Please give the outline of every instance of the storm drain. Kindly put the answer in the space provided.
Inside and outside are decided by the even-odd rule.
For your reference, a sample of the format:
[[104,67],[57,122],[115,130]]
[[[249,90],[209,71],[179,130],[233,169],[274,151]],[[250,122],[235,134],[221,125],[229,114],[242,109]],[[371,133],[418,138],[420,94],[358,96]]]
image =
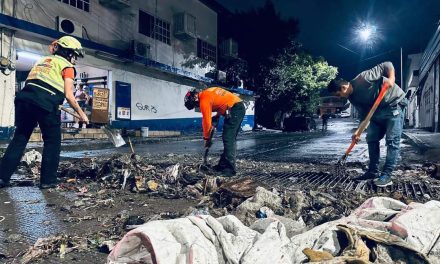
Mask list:
[[440,186],[433,186],[428,182],[421,182],[399,181],[393,180],[393,185],[385,187],[378,187],[374,185],[372,181],[356,181],[344,176],[336,177],[334,175],[324,172],[274,172],[270,173],[254,172],[249,172],[246,175],[273,187],[283,190],[316,189],[322,190],[322,189],[352,192],[357,192],[369,195],[383,195],[395,193],[398,193],[410,199],[420,201],[424,200],[437,199],[440,197]]

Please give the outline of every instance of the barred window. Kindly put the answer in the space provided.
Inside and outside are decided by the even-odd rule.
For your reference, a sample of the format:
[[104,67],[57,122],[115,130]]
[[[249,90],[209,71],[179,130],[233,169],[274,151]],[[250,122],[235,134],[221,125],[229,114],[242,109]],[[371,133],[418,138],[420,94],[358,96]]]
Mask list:
[[59,0],[57,1],[62,2],[69,5],[87,12],[90,12],[90,0]]
[[197,39],[197,56],[200,58],[216,63],[216,46],[212,45],[207,42],[200,39]]
[[139,9],[139,33],[152,38],[156,39],[169,45],[171,45],[171,38],[170,23],[163,20],[155,17]]
[[155,39],[156,39],[169,45],[170,45],[171,32],[170,29],[170,23],[165,21],[158,18],[156,18]]

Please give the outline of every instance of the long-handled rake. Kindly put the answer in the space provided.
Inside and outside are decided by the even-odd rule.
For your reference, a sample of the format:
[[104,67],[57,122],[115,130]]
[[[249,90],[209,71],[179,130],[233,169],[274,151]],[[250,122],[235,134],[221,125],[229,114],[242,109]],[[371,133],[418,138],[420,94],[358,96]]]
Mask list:
[[388,83],[384,83],[381,88],[381,90],[372,107],[366,117],[360,124],[358,128],[355,132],[353,136],[352,141],[350,145],[347,149],[342,157],[340,158],[335,167],[335,172],[336,176],[343,176],[346,174],[345,165],[346,160],[353,148],[357,143],[358,142],[360,137],[363,132],[368,126],[372,117],[383,98],[390,87]]

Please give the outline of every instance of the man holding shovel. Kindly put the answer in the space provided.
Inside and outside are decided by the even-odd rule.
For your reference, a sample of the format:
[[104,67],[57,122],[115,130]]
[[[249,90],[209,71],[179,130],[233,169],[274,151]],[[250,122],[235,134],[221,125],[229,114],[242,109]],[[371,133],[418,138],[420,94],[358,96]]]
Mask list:
[[214,119],[218,119],[221,115],[225,117],[222,136],[224,148],[223,154],[221,156],[218,165],[214,166],[215,170],[220,172],[225,176],[234,176],[236,173],[235,159],[236,161],[236,138],[241,126],[241,123],[245,114],[245,106],[239,97],[228,91],[219,87],[212,87],[199,92],[195,90],[189,91],[185,96],[185,107],[189,110],[191,110],[198,106],[202,114],[202,119],[203,137],[205,141],[205,147],[210,147],[211,141],[210,137],[211,131],[214,127],[212,125],[212,112],[218,112]]
[[57,171],[60,157],[61,139],[61,123],[59,105],[62,104],[65,98],[78,115],[81,121],[87,124],[89,121],[86,115],[79,106],[74,97],[73,88],[75,73],[74,65],[78,57],[84,57],[84,52],[81,43],[76,39],[70,36],[64,36],[52,43],[49,48],[52,55],[41,58],[32,68],[27,78],[25,87],[18,93],[15,99],[15,120],[16,128],[14,136],[7,149],[2,159],[0,167],[0,188],[8,186],[11,176],[16,169],[20,161],[28,141],[34,129],[38,124],[41,129],[44,145],[41,169],[40,188],[51,188],[56,186],[57,180]]
[[[369,158],[369,166],[367,172],[357,179],[362,180],[374,179],[374,183],[381,188],[392,184],[391,174],[395,167],[400,153],[400,140],[403,128],[404,115],[403,112],[406,105],[405,93],[399,86],[395,84],[395,71],[391,62],[384,62],[368,70],[364,71],[349,82],[340,78],[335,79],[330,82],[328,86],[328,91],[333,95],[346,98],[355,106],[359,113],[359,116],[362,121],[366,117],[383,87],[388,89],[373,115],[372,115],[367,132],[366,140],[368,144]],[[379,142],[385,135],[387,150],[385,162],[381,174],[379,170],[380,147]],[[352,136],[354,141],[359,141],[360,137],[356,133]]]

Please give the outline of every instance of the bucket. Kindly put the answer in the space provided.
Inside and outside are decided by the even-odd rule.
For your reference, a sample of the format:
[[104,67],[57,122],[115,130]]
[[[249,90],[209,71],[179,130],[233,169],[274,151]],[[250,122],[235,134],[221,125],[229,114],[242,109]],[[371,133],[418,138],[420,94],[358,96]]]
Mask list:
[[141,127],[141,133],[142,137],[148,137],[149,135],[149,127]]

